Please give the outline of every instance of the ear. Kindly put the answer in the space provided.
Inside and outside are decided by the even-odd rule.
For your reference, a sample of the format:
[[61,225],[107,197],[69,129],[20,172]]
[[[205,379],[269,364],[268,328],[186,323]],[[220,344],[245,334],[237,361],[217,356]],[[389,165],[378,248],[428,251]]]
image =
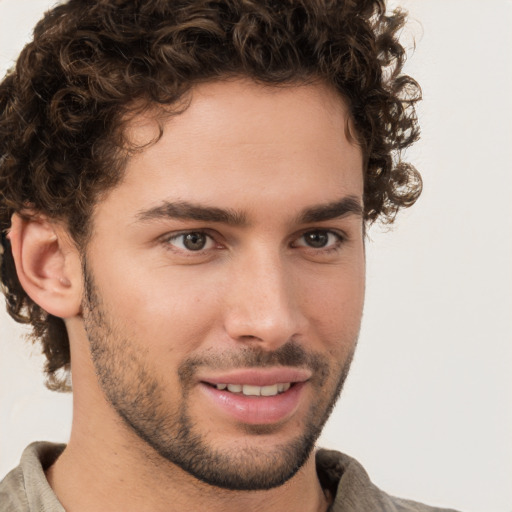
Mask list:
[[39,214],[23,216],[14,213],[9,236],[18,277],[23,288],[30,298],[43,309],[54,316],[62,318],[70,318],[79,315],[82,295],[82,276],[79,253],[70,236],[62,225]]

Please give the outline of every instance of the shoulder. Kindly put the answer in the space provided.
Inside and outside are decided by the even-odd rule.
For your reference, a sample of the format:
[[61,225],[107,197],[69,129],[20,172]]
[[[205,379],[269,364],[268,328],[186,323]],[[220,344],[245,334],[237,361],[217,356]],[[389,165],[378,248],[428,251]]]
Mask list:
[[334,501],[330,511],[335,512],[436,512],[457,512],[450,509],[443,509],[429,506],[414,501],[397,498],[387,494],[374,485],[363,467],[355,459],[336,451],[320,449],[316,454],[317,473],[322,486],[330,491],[334,497]]
[[20,465],[11,471],[0,483],[0,512],[29,512],[33,511],[44,512],[64,512],[46,479],[44,470],[52,464],[64,449],[64,445],[40,442],[33,443],[26,448],[21,458]]
[[0,483],[0,512],[22,512],[29,511],[29,507],[25,490],[23,472],[20,465],[9,473],[7,475]]

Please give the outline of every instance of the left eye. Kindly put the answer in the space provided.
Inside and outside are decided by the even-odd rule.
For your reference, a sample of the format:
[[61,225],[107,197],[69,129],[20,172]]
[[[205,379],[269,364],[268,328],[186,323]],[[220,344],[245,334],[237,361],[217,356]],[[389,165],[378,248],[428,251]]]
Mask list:
[[214,243],[213,238],[202,232],[187,232],[185,233],[181,233],[168,238],[166,242],[177,248],[189,251],[199,251],[213,247]]
[[296,241],[294,245],[299,246],[304,246],[316,249],[320,249],[331,248],[335,246],[341,242],[341,236],[335,233],[330,231],[320,230],[313,230],[305,233]]

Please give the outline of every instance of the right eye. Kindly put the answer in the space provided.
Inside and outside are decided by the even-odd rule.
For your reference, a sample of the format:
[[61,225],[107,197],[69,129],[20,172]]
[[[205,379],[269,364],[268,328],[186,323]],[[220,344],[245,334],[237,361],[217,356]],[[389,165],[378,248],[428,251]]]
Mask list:
[[203,232],[199,231],[192,231],[190,232],[183,232],[169,236],[165,239],[165,243],[170,245],[176,249],[191,252],[196,252],[211,249],[215,246],[215,242],[210,236]]

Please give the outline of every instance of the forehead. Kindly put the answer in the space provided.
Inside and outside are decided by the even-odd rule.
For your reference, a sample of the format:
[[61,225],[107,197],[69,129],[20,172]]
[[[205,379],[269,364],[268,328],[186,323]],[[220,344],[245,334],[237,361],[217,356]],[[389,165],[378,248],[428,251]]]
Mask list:
[[[244,77],[228,80],[211,82],[198,85],[192,88],[177,105],[168,108],[150,109],[145,113],[137,115],[128,122],[125,132],[128,141],[136,146],[145,146],[155,141],[161,124],[165,124],[165,129],[184,136],[207,135],[210,142],[226,145],[237,145],[265,143],[271,138],[276,145],[282,142],[289,142],[296,136],[304,137],[306,135],[313,141],[326,136],[326,130],[342,144],[348,141],[338,135],[342,132],[355,132],[346,99],[332,87],[322,82],[303,84],[284,84],[279,86],[260,84]],[[279,131],[275,128],[287,128],[283,131]],[[279,133],[279,139],[274,138]]]
[[[193,88],[187,98],[187,107],[176,115],[160,116],[151,111],[137,116],[129,122],[126,132],[127,140],[143,149],[130,157],[127,163],[124,179],[111,195],[145,208],[162,199],[196,202],[239,209],[259,200],[266,202],[283,201],[285,196],[290,201],[318,203],[336,200],[345,195],[362,195],[362,155],[359,147],[347,137],[347,128],[350,124],[349,110],[343,98],[331,88],[321,83],[278,87],[261,85],[248,80],[238,79],[199,85]],[[160,126],[164,131],[159,139]]]

